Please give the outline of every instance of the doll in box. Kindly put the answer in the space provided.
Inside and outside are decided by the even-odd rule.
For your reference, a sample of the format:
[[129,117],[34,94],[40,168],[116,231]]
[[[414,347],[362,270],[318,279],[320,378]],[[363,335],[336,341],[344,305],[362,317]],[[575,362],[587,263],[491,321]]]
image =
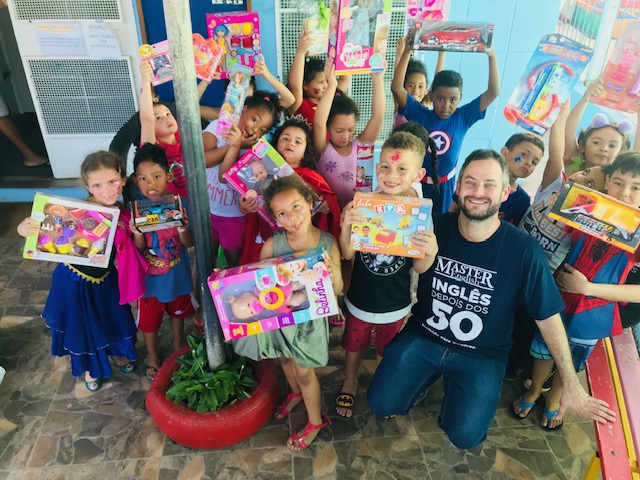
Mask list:
[[306,289],[300,282],[292,281],[284,285],[277,285],[276,287],[266,290],[254,289],[251,291],[225,297],[225,301],[228,306],[233,319],[237,321],[250,320],[260,317],[263,312],[269,316],[276,314],[284,314],[305,309],[309,307],[308,297]]

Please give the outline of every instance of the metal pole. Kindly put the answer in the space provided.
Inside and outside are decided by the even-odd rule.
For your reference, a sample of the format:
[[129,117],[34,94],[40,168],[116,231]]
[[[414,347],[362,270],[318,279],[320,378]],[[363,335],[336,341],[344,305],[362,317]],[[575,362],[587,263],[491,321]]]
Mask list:
[[196,262],[207,353],[210,368],[214,368],[224,363],[223,337],[219,322],[206,281],[215,266],[215,258],[212,246],[209,203],[206,179],[200,115],[197,95],[195,69],[192,41],[192,28],[189,4],[189,0],[163,0],[166,27],[169,45],[169,50],[173,72],[173,81],[184,164],[189,195],[189,218],[195,238]]

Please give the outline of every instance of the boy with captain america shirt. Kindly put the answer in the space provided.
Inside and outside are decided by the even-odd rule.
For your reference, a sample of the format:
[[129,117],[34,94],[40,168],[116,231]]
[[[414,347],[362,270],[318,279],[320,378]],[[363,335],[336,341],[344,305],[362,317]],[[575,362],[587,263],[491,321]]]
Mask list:
[[416,121],[425,127],[438,146],[438,167],[440,194],[435,196],[431,185],[433,174],[430,163],[422,164],[428,173],[422,181],[424,197],[433,199],[435,212],[443,213],[449,211],[456,184],[456,172],[458,158],[465,135],[471,126],[485,116],[486,109],[498,97],[500,90],[499,72],[495,52],[490,48],[486,50],[489,60],[489,75],[488,88],[483,94],[464,106],[458,108],[462,95],[462,78],[459,73],[449,70],[443,70],[435,75],[428,94],[433,104],[433,110],[429,110],[409,95],[404,87],[404,80],[411,54],[411,47],[413,43],[413,35],[409,34],[405,42],[405,48],[395,68],[391,89],[398,106],[398,113],[410,120]]

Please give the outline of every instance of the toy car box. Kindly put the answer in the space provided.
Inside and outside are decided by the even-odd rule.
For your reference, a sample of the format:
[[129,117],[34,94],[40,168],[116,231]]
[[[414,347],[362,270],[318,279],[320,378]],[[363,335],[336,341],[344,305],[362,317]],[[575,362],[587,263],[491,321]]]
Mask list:
[[241,65],[249,67],[252,71],[261,52],[261,45],[259,21],[259,13],[252,11],[246,12],[206,14],[206,20],[209,37],[215,40],[223,48],[223,55],[218,67],[218,72],[222,79],[230,78],[229,73],[234,65]]
[[148,199],[138,200],[133,202],[131,209],[134,219],[135,226],[142,232],[148,232],[170,228],[175,228],[184,226],[182,211],[182,206],[180,196],[176,194],[161,197],[153,201]]
[[40,193],[35,194],[31,217],[41,223],[37,234],[27,237],[23,253],[23,258],[105,268],[108,266],[120,212],[117,208],[104,207],[93,203],[74,200]]
[[351,245],[354,250],[366,252],[417,258],[423,257],[422,253],[413,248],[410,242],[410,236],[416,232],[430,229],[431,223],[432,201],[428,199],[395,196],[373,193],[356,192],[354,199],[354,208],[362,212],[368,221],[361,224],[353,224],[351,230]]
[[375,144],[360,144],[357,146],[356,157],[356,190],[364,192],[371,192],[372,190],[374,170],[374,154]]
[[487,48],[491,47],[494,28],[494,24],[452,22],[440,21],[427,21],[416,27],[413,48],[415,50],[440,50],[462,52],[484,52]]
[[[271,182],[276,178],[292,175],[297,175],[272,145],[267,141],[266,137],[262,137],[253,148],[244,154],[234,165],[230,170],[223,175],[228,184],[245,198],[256,195],[258,203],[258,213],[272,228],[276,229],[280,227],[266,206],[264,200],[264,193]],[[321,199],[314,194],[314,214],[322,203]]]
[[386,55],[391,19],[392,0],[378,0],[374,2],[369,2],[362,0],[331,0],[331,14],[329,26],[329,39],[327,56],[334,61],[336,75],[376,72],[383,72],[386,66]]
[[634,207],[602,193],[572,182],[566,182],[563,187],[553,207],[550,212],[549,216],[578,230],[601,239],[629,252],[635,252],[640,242],[640,209]]
[[590,60],[593,53],[591,49],[558,34],[551,34],[543,37],[533,54],[524,72],[508,102],[504,109],[505,118],[510,122],[541,137],[549,130],[560,112],[561,105],[568,99],[574,86]]
[[414,28],[421,28],[423,23],[423,22],[434,21],[445,21],[448,17],[450,1],[448,0],[407,0],[406,7],[406,23],[407,31]]
[[310,321],[316,319],[337,314],[339,310],[331,282],[324,251],[320,248],[286,255],[256,263],[215,272],[207,280],[225,339],[231,340]]

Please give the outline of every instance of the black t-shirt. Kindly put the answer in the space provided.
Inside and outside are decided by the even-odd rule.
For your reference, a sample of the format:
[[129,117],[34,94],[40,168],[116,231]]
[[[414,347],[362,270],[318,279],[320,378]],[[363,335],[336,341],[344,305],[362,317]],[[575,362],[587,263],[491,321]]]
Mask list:
[[[619,310],[623,328],[626,328],[640,323],[640,303],[619,303]],[[632,267],[627,277],[626,284],[633,284],[637,285],[640,284],[640,262]]]
[[511,342],[515,309],[522,305],[534,319],[543,320],[563,311],[564,305],[549,269],[546,257],[535,240],[512,225],[502,222],[496,232],[484,242],[470,242],[461,235],[458,226],[458,212],[434,216],[434,229],[439,247],[439,252],[433,266],[420,277],[418,289],[418,303],[413,307],[414,321],[419,324],[423,333],[434,340],[474,355],[495,358],[506,362]]

